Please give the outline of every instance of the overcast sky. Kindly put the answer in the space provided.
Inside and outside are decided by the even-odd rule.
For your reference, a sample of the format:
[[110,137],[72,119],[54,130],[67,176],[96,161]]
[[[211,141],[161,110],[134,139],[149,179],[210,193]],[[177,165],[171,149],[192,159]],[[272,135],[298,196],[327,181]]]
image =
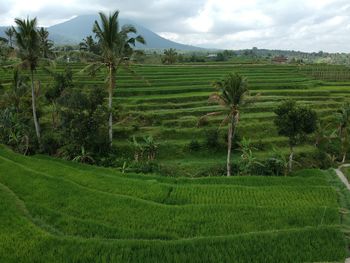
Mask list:
[[37,16],[41,26],[48,26],[64,21],[81,14],[93,14],[98,12],[119,9],[122,17],[132,19],[135,23],[146,27],[166,38],[182,43],[205,47],[228,49],[239,49],[256,47],[260,48],[311,51],[350,52],[350,0],[0,0],[0,25],[11,25],[15,17]]

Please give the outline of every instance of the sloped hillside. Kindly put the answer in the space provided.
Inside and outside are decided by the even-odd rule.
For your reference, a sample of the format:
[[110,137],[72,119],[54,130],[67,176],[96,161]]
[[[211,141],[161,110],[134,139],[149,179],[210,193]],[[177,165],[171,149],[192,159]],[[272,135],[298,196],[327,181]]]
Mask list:
[[81,165],[40,156],[22,157],[1,146],[0,153],[0,262],[90,262],[306,262],[339,261],[345,258],[345,241],[339,227],[340,221],[338,212],[337,193],[327,182],[329,174],[316,170],[308,170],[291,177],[247,177],[190,179],[182,178],[169,178],[131,174],[122,174],[114,170]]

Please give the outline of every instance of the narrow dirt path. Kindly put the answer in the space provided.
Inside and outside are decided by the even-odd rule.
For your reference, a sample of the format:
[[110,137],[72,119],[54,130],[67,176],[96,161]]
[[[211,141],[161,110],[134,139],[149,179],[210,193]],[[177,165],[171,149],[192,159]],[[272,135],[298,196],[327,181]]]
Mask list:
[[345,164],[340,166],[339,166],[335,171],[337,175],[339,178],[347,188],[349,191],[350,189],[350,184],[344,174],[341,170],[341,169],[346,167],[350,167],[350,164]]
[[[346,167],[350,167],[350,164],[344,164],[340,166],[336,169],[335,170],[336,173],[339,178],[347,188],[350,192],[350,184],[346,177],[342,171],[341,169]],[[350,263],[350,258],[347,258],[345,261],[345,263]]]

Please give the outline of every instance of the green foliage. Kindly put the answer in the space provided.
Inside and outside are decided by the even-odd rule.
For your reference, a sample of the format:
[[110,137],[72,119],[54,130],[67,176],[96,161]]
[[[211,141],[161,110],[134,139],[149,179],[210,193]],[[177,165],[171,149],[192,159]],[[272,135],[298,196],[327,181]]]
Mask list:
[[82,146],[81,149],[81,153],[78,155],[74,157],[72,161],[77,162],[90,164],[94,164],[95,162],[95,161],[91,155],[91,153],[86,152],[84,146]]
[[67,64],[63,72],[53,72],[49,71],[49,73],[53,78],[53,82],[48,88],[45,94],[46,99],[51,103],[55,103],[57,99],[61,96],[65,89],[71,89],[74,87],[73,80],[73,74],[71,68]]
[[189,144],[188,145],[188,150],[191,152],[197,152],[199,151],[201,147],[200,143],[196,140],[191,140]]
[[219,138],[219,134],[218,130],[207,130],[205,136],[206,134],[205,143],[206,147],[209,149],[215,149],[217,150],[220,146]]
[[9,45],[10,48],[13,48],[13,43],[15,32],[14,28],[10,27],[8,28],[7,28],[4,32],[8,39],[7,40],[9,41],[7,41]]
[[253,167],[259,166],[263,167],[264,165],[260,162],[257,159],[253,154],[253,150],[255,150],[250,140],[243,137],[242,141],[239,143],[240,147],[241,155],[241,159],[239,163],[240,167],[240,173],[243,175],[251,175],[253,171]]
[[132,141],[134,149],[134,160],[137,162],[141,161],[141,162],[145,161],[145,157],[147,162],[153,162],[156,158],[156,157],[158,150],[158,145],[155,141],[152,136],[144,136],[143,139],[142,143],[138,142],[135,136],[133,136],[133,141]]
[[8,62],[7,61],[11,52],[11,48],[7,45],[6,41],[1,41],[1,37],[0,40],[0,63]]
[[137,42],[142,44],[146,43],[143,37],[139,35],[135,37],[130,37],[131,34],[136,34],[137,32],[135,27],[131,25],[125,25],[121,27],[118,19],[119,15],[119,11],[116,11],[108,16],[101,12],[99,14],[101,22],[95,21],[93,31],[95,34],[98,41],[98,44],[101,50],[101,55],[104,61],[109,63],[113,63],[115,68],[125,57],[130,57],[133,52],[132,46],[133,48]]
[[277,107],[275,111],[276,116],[274,122],[277,127],[279,135],[285,136],[289,138],[289,142],[290,146],[295,146],[304,136],[312,133],[316,130],[317,124],[317,115],[315,111],[310,109],[306,107],[298,106],[295,101],[286,101]]
[[57,101],[59,108],[58,112],[60,121],[58,128],[62,135],[63,139],[62,146],[66,145],[69,146],[64,152],[67,159],[72,159],[76,156],[80,155],[82,147],[88,152],[93,153],[93,155],[102,156],[108,154],[110,148],[108,143],[107,130],[107,116],[108,112],[104,104],[105,97],[106,95],[104,89],[99,87],[95,87],[91,88],[85,88],[84,90],[74,89],[67,89]]
[[53,53],[53,43],[50,39],[49,41],[49,33],[46,28],[41,27],[38,31],[39,41],[41,57],[46,58],[52,58],[54,54]]
[[341,152],[340,150],[342,162],[345,162],[347,153],[350,149],[349,133],[350,113],[350,105],[349,103],[345,103],[342,107],[342,108],[338,110],[336,115],[336,119],[338,126],[338,136],[341,142]]
[[25,154],[31,153],[36,150],[36,144],[35,135],[33,134],[31,110],[30,105],[29,88],[27,84],[28,79],[21,74],[20,74],[18,70],[13,70],[13,78],[10,90],[6,91],[0,98],[0,143],[11,146],[19,152]]
[[102,52],[101,51],[99,44],[96,42],[95,42],[94,38],[90,35],[91,36],[87,36],[83,41],[79,43],[79,50],[82,51],[89,52],[98,55]]
[[18,55],[22,62],[22,66],[31,70],[31,71],[36,70],[40,56],[40,42],[39,35],[37,29],[37,18],[31,19],[27,18],[26,20],[16,19],[15,20],[17,27],[15,31],[16,46],[18,47]]
[[162,58],[162,63],[165,64],[172,64],[176,63],[178,58],[178,54],[175,49],[171,48],[169,49],[164,50],[164,54]]
[[228,262],[234,258],[238,262],[306,262],[343,261],[346,255],[344,238],[339,226],[338,196],[334,188],[328,185],[329,173],[316,170],[304,171],[289,178],[261,177],[203,178],[199,179],[179,178],[170,178],[132,174],[124,174],[114,169],[105,169],[39,156],[29,158],[15,154],[4,148],[0,148],[0,169],[7,173],[0,173],[0,229],[0,257],[4,262],[38,261],[62,262],[68,258],[84,262],[103,262],[107,259],[116,262],[175,262],[179,261],[204,262],[217,262],[219,258]]

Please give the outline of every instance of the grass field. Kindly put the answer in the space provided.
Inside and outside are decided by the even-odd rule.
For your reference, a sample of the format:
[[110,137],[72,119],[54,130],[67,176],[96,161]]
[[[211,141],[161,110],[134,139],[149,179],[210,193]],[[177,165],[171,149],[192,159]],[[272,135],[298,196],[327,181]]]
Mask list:
[[[159,144],[157,161],[178,177],[161,176],[153,174],[122,173],[115,169],[83,165],[39,155],[27,157],[16,154],[0,145],[0,262],[194,262],[343,262],[347,254],[350,217],[346,212],[350,206],[350,194],[345,190],[331,171],[311,170],[301,170],[287,177],[237,176],[229,178],[215,176],[199,177],[203,175],[218,175],[216,167],[224,167],[226,150],[224,139],[226,127],[219,128],[221,148],[215,151],[204,147],[207,132],[218,129],[224,115],[209,118],[205,123],[197,127],[199,118],[207,113],[221,110],[219,106],[208,103],[208,97],[213,91],[212,82],[233,71],[240,73],[248,78],[252,95],[260,94],[256,102],[243,108],[238,132],[241,137],[250,138],[256,147],[255,153],[258,158],[265,158],[270,155],[273,146],[278,146],[283,152],[288,153],[287,139],[279,136],[273,124],[274,108],[285,99],[293,99],[316,110],[322,119],[331,119],[333,112],[349,99],[350,83],[344,70],[341,75],[337,74],[338,67],[332,68],[325,74],[319,69],[290,65],[224,64],[217,64],[160,66],[156,65],[134,65],[135,72],[150,83],[130,76],[122,71],[118,73],[114,101],[119,116],[114,126],[115,144],[119,153],[127,159],[133,157],[132,135],[139,139],[146,135],[152,135]],[[84,64],[71,64],[75,83],[93,86],[105,84],[105,76],[102,71],[93,78],[80,73]],[[303,155],[314,152],[313,140],[297,146],[296,152]],[[0,83],[5,89],[11,86],[11,71],[0,70]],[[51,79],[40,69],[35,73],[41,81],[42,95]],[[190,152],[187,147],[192,140],[197,140],[202,148],[197,152]],[[49,125],[50,117],[44,114],[40,121],[44,129]],[[234,161],[238,162],[239,153],[234,151]],[[56,71],[63,71],[64,65],[58,65]]]
[[[340,68],[336,66],[327,66],[327,70],[323,79],[321,67],[286,65],[250,64],[190,64],[169,66],[159,65],[135,65],[134,68],[138,75],[143,77],[148,83],[143,80],[135,78],[122,71],[118,72],[117,79],[117,87],[115,91],[114,105],[118,110],[119,117],[114,126],[115,144],[121,153],[127,158],[133,157],[132,135],[139,139],[146,135],[152,135],[159,144],[159,153],[158,158],[163,165],[177,171],[177,175],[201,176],[214,168],[225,164],[225,147],[224,137],[226,133],[226,127],[221,127],[219,139],[222,145],[221,149],[214,153],[203,148],[199,153],[188,152],[188,145],[193,139],[204,145],[208,131],[217,130],[224,116],[217,116],[209,118],[202,127],[197,127],[199,118],[207,113],[221,110],[219,106],[208,103],[208,97],[214,91],[212,83],[232,71],[239,73],[247,77],[252,95],[260,94],[256,103],[247,106],[242,108],[241,121],[238,128],[238,134],[242,137],[249,138],[257,146],[256,155],[261,158],[269,155],[273,146],[279,147],[282,152],[288,153],[287,138],[278,136],[276,129],[273,124],[274,110],[277,104],[285,99],[293,99],[316,110],[322,119],[332,118],[332,113],[340,107],[342,103],[349,99],[350,91],[350,81],[343,78],[339,81],[335,81],[338,75],[334,75]],[[79,73],[85,65],[74,63],[70,65],[75,74],[73,79],[78,83],[88,85],[105,85],[105,72],[100,72],[94,78]],[[313,141],[297,147],[296,152],[308,153],[314,151]],[[10,72],[1,71],[1,82],[6,89],[12,78]],[[50,78],[42,70],[38,70],[37,77],[41,80],[43,91]],[[234,151],[234,162],[238,161],[239,153]],[[57,71],[63,71],[63,65],[57,65]],[[49,122],[44,117],[41,122]],[[341,68],[343,73],[348,69]],[[333,73],[334,78],[330,78]]]
[[338,192],[329,184],[334,178],[333,173],[317,170],[303,170],[289,177],[234,177],[230,178],[216,177],[192,179],[151,176],[136,174],[123,174],[113,169],[101,168],[76,164],[43,156],[23,157],[1,146],[0,154],[0,262],[327,262],[341,262],[346,256],[346,245],[339,213]]

